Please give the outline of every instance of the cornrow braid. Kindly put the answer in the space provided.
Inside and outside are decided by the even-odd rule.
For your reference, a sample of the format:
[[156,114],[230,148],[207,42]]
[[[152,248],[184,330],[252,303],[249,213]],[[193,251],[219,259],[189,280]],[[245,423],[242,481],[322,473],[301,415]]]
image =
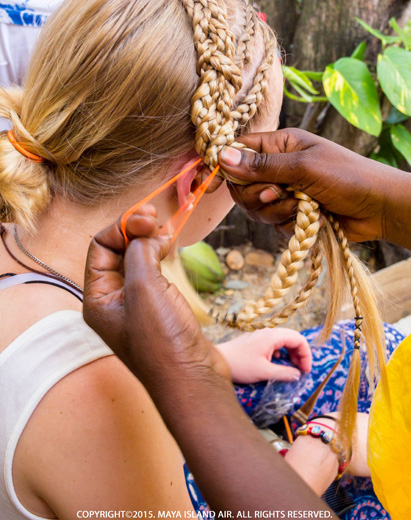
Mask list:
[[239,38],[237,45],[237,49],[235,58],[235,62],[241,69],[248,64],[251,60],[251,51],[255,38],[257,23],[257,16],[254,10],[247,0],[245,0],[245,9],[246,13],[245,20],[244,29],[242,33]]
[[[371,385],[375,380],[377,372],[376,356],[384,389],[388,386],[385,368],[385,344],[382,322],[370,279],[363,265],[349,250],[346,238],[337,220],[332,215],[324,214],[327,218],[324,229],[320,231],[320,219],[321,213],[318,203],[305,194],[289,188],[298,202],[295,232],[281,258],[280,263],[263,298],[256,302],[251,302],[237,315],[226,315],[210,312],[217,322],[224,323],[242,330],[250,331],[264,327],[274,327],[285,322],[294,312],[305,304],[318,280],[322,267],[323,253],[327,261],[332,289],[329,310],[321,337],[324,341],[331,332],[340,310],[347,284],[353,299],[355,315],[354,348],[350,370],[341,401],[340,437],[346,450],[350,450],[355,427],[360,370],[361,366],[359,350],[362,336],[367,349]],[[217,166],[217,156],[222,147],[231,144],[239,148],[245,147],[233,141],[235,137],[254,117],[267,89],[268,73],[275,57],[276,41],[271,29],[259,19],[247,0],[242,3],[245,13],[246,26],[235,51],[233,36],[228,26],[225,2],[221,0],[182,0],[186,10],[193,22],[194,40],[198,53],[198,72],[200,76],[200,84],[192,100],[192,120],[197,129],[196,138],[196,149],[210,168]],[[264,46],[264,56],[255,76],[251,88],[234,109],[235,95],[241,87],[241,69],[249,62],[257,31],[262,35]],[[311,261],[310,274],[305,284],[293,301],[280,310],[276,309],[296,282],[300,271],[309,254]],[[238,185],[242,182],[221,171],[226,179]]]
[[234,131],[238,131],[241,128],[246,126],[249,121],[253,118],[257,111],[258,107],[264,99],[264,95],[266,91],[268,83],[268,74],[273,64],[277,48],[276,40],[273,32],[264,22],[258,22],[262,30],[264,43],[265,54],[254,78],[252,87],[240,104],[232,111],[232,115],[234,122]]
[[231,113],[236,93],[240,90],[242,83],[241,71],[234,61],[235,52],[234,37],[228,26],[226,10],[223,2],[215,0],[182,0],[187,12],[192,18],[194,31],[194,41],[198,54],[197,72],[200,76],[200,85],[192,100],[192,120],[197,129],[196,134],[196,150],[204,158],[204,162],[211,168],[215,168],[218,162],[218,154],[222,147],[233,143],[235,139]]

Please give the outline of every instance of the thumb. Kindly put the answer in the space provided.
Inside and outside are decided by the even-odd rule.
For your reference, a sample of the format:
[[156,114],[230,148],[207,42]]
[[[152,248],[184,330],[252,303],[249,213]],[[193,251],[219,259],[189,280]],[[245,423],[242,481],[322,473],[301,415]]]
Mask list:
[[241,150],[231,147],[225,147],[220,153],[220,164],[223,170],[230,174],[232,177],[237,178],[250,184],[259,183],[285,184],[290,185],[300,182],[302,176],[301,159],[301,152],[281,153],[282,152],[270,153],[256,153],[246,150]]
[[304,161],[307,154],[303,152],[318,144],[318,137],[298,129],[285,129],[280,131],[250,134],[239,139],[241,143],[255,152],[228,147],[223,147],[219,157],[221,167],[233,176],[250,183],[259,182],[265,182],[291,185],[303,181],[305,172]]

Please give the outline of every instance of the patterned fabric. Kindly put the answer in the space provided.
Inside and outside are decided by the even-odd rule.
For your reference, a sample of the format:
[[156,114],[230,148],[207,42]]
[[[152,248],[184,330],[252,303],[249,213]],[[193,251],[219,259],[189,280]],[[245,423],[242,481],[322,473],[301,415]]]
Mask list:
[[20,0],[19,2],[11,3],[0,3],[0,23],[11,24],[32,27],[41,27],[46,21],[51,12],[63,1],[61,0]]
[[[345,333],[347,352],[341,363],[320,395],[313,412],[314,415],[326,414],[337,410],[347,376],[353,348],[354,321],[346,320],[336,324],[330,337],[324,345],[316,346],[314,341],[322,328],[318,327],[301,332],[311,345],[313,356],[313,367],[311,373],[307,375],[305,387],[300,396],[296,397],[290,414],[294,413],[308,398],[327,375],[338,358],[341,351],[341,329]],[[371,479],[367,478],[356,478],[346,475],[341,479],[341,483],[355,504],[354,508],[341,516],[341,520],[367,520],[371,519],[380,520],[391,519],[378,500],[373,490]],[[247,414],[251,415],[259,402],[264,391],[266,383],[258,383],[250,385],[237,385],[235,389],[237,397]],[[371,404],[371,400],[366,372],[366,354],[361,351],[362,363],[358,408],[358,412],[368,412]],[[189,469],[185,466],[186,481],[194,507],[198,512],[207,511],[208,507],[199,490]],[[388,358],[405,337],[390,325],[386,324],[385,328]],[[290,364],[287,352],[284,349],[281,353],[281,358],[272,362],[284,364]]]

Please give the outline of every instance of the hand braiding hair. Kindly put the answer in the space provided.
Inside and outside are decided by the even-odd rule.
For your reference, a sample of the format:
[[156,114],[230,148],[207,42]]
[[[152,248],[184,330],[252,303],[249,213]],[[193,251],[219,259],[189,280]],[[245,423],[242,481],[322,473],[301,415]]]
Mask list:
[[[330,307],[324,328],[324,336],[329,334],[341,308],[342,300],[341,289],[348,283],[352,295],[355,313],[354,350],[349,374],[341,402],[341,427],[340,436],[346,449],[350,449],[354,429],[360,373],[360,344],[362,335],[367,348],[370,371],[370,381],[373,385],[377,370],[375,350],[384,385],[388,385],[385,373],[385,344],[382,324],[369,278],[363,266],[350,251],[343,231],[333,216],[328,214],[325,229],[320,230],[320,219],[321,213],[318,203],[305,194],[295,190],[293,196],[298,199],[298,210],[294,235],[282,255],[280,263],[263,298],[247,307],[237,315],[214,315],[216,321],[247,331],[265,327],[273,327],[285,323],[294,312],[305,304],[318,280],[322,267],[323,252],[327,259],[332,286]],[[192,121],[196,128],[196,149],[210,168],[216,168],[218,161],[218,154],[224,146],[230,145],[242,148],[241,144],[234,142],[236,136],[248,123],[257,112],[267,88],[268,77],[276,52],[276,39],[270,28],[258,18],[248,0],[242,0],[245,16],[243,32],[236,45],[228,23],[225,0],[181,0],[192,21],[194,33],[194,43],[198,53],[197,71],[200,77],[199,86],[192,99]],[[264,41],[264,56],[255,76],[251,88],[235,106],[235,98],[242,85],[241,69],[251,61],[252,49],[259,33]],[[297,281],[299,272],[309,254],[311,259],[311,268],[309,276],[303,288],[292,302],[277,312],[273,312]],[[226,179],[237,184],[241,181],[221,172]]]

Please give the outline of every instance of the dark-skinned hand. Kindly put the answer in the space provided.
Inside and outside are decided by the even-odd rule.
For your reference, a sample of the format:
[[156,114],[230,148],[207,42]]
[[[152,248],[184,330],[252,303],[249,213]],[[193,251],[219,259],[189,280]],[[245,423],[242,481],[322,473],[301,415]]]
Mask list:
[[[285,190],[286,186],[302,191],[320,203],[322,208],[337,215],[348,239],[354,241],[363,241],[382,238],[407,245],[407,239],[403,235],[399,236],[396,227],[399,220],[408,221],[408,217],[404,213],[404,206],[408,206],[410,174],[363,157],[341,146],[300,129],[285,129],[274,132],[251,134],[238,139],[257,154],[226,147],[220,154],[220,163],[223,169],[232,175],[250,184],[245,186],[228,183],[234,200],[254,220],[273,225],[288,234],[292,231],[298,202]],[[404,187],[408,188],[408,197],[404,196]]]
[[154,207],[146,206],[128,219],[126,233],[131,242],[126,249],[119,221],[95,236],[89,250],[85,279],[84,318],[140,380],[147,389],[169,430],[177,442],[207,502],[213,511],[230,511],[233,518],[246,510],[256,518],[256,511],[271,510],[299,511],[304,510],[328,512],[327,518],[336,518],[327,507],[272,448],[251,423],[237,401],[228,377],[222,375],[227,369],[225,361],[204,336],[189,306],[178,290],[161,275],[160,262],[170,249],[170,238],[160,237]]
[[128,219],[126,231],[131,244],[126,248],[119,221],[102,231],[94,237],[89,249],[85,279],[84,319],[96,331],[115,353],[136,375],[147,388],[153,380],[158,380],[158,375],[174,377],[180,373],[182,377],[197,376],[199,371],[210,370],[229,376],[229,370],[223,358],[203,335],[199,325],[188,304],[177,288],[161,275],[160,262],[170,250],[170,238],[160,236],[154,206],[146,205]]

